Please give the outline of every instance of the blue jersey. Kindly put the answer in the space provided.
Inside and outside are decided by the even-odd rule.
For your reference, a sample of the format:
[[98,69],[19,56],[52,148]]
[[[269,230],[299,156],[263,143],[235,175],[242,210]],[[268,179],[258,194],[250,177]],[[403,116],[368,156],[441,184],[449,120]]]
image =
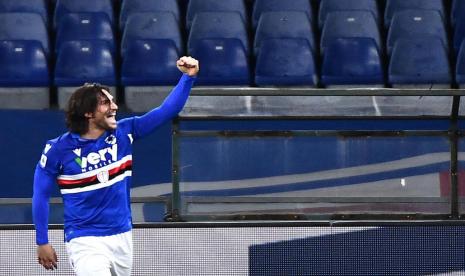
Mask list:
[[107,236],[129,231],[132,227],[130,203],[130,192],[132,168],[132,144],[139,138],[149,133],[178,114],[186,102],[194,79],[184,74],[177,86],[173,90],[160,107],[156,108],[142,116],[127,118],[119,121],[116,130],[107,131],[97,139],[84,139],[74,133],[67,133],[47,142],[35,172],[34,181],[33,208],[33,217],[36,230],[36,243],[40,245],[48,243],[48,224],[49,200],[53,187],[57,184],[62,195],[64,206],[64,228],[66,241],[82,236]]

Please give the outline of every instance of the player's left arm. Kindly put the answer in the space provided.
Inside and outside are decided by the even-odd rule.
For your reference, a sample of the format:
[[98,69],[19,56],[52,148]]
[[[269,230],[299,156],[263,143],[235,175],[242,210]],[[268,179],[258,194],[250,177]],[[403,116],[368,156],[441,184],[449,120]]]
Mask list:
[[195,78],[199,70],[199,63],[195,58],[183,56],[177,62],[177,67],[183,74],[177,85],[173,89],[161,105],[158,107],[141,116],[134,119],[134,133],[139,137],[149,134],[159,126],[173,118],[181,111],[185,104],[195,80]]

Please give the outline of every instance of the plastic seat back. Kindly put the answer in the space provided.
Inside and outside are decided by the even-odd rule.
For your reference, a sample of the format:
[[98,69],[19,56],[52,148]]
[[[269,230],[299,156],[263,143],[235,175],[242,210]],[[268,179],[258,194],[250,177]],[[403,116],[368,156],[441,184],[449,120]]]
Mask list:
[[442,18],[445,19],[445,9],[442,0],[387,0],[385,9],[384,20],[385,28],[389,28],[392,19],[395,13],[400,11],[409,9],[416,10],[434,10],[438,11]]
[[57,56],[55,71],[55,83],[58,87],[75,86],[79,86],[87,82],[97,82],[105,85],[112,86],[116,84],[115,66],[112,54],[108,44],[104,41],[97,40],[93,41],[71,41],[63,43]]
[[259,86],[313,86],[317,85],[317,75],[312,51],[308,42],[306,39],[268,39],[263,41],[257,59],[255,73],[255,83]]
[[69,13],[64,15],[60,25],[58,27],[56,35],[56,44],[55,51],[58,52],[62,44],[67,41],[76,40],[102,40],[107,41],[113,53],[117,52],[116,51],[113,31],[110,20],[105,13]]
[[325,85],[367,85],[371,84],[384,85],[384,73],[382,59],[375,41],[371,38],[339,38],[332,41],[328,46],[323,57],[321,81]]
[[375,0],[343,0],[345,1],[337,0],[321,0],[319,10],[318,24],[320,29],[322,28],[326,19],[328,13],[336,11],[348,11],[353,10],[370,11],[378,24],[380,22],[377,1]]
[[312,10],[311,1],[305,0],[293,0],[289,1],[277,0],[255,0],[253,7],[252,16],[252,24],[253,28],[256,28],[260,17],[263,12],[272,11],[301,11],[307,14],[310,21],[313,22]]
[[106,13],[113,27],[114,25],[114,15],[113,6],[111,0],[76,0],[56,0],[55,10],[54,15],[54,28],[56,28],[60,22],[64,14],[69,13],[95,12],[99,12]]
[[191,26],[196,14],[200,12],[235,12],[239,14],[243,20],[244,24],[247,25],[247,15],[244,0],[189,0],[187,8],[186,17],[186,29],[190,30]]
[[179,79],[181,74],[176,65],[176,61],[179,57],[177,48],[172,40],[162,39],[158,39],[154,40],[137,40],[129,41],[123,59],[121,71],[122,77],[121,76],[122,85],[127,86],[145,86],[168,85],[174,85]]
[[123,30],[128,19],[130,15],[134,13],[147,12],[171,12],[179,23],[180,21],[180,12],[178,4],[176,0],[123,0],[121,6],[121,11],[119,21],[119,25],[121,30]]
[[286,11],[288,12],[264,12],[261,16],[255,33],[254,46],[254,53],[257,54],[263,40],[271,38],[303,38],[307,40],[311,47],[313,53],[316,51],[313,30],[311,23],[304,12]]
[[24,40],[12,41],[4,40],[0,42],[0,86],[5,87],[36,87],[47,86],[50,84],[49,71],[47,60],[47,58],[39,41],[28,41]]
[[184,53],[184,45],[178,23],[171,12],[149,12],[145,13],[132,13],[129,17],[124,30],[121,45],[121,52],[123,56],[128,48],[128,42],[135,40],[169,39],[173,41],[177,48],[179,54]]
[[192,47],[192,55],[202,61],[202,72],[199,72],[198,79],[196,82],[199,85],[222,85],[245,86],[250,85],[251,79],[250,68],[247,55],[242,43],[239,39],[226,39],[199,39]]
[[49,21],[48,16],[48,11],[46,3],[44,0],[4,0],[0,2],[0,13],[9,13],[13,12],[30,13],[36,13],[40,15],[47,26]]

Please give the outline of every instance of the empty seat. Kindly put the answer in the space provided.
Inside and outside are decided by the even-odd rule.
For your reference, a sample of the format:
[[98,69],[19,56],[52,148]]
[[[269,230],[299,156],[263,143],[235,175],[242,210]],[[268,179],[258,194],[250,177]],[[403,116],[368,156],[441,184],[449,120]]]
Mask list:
[[143,86],[166,85],[174,85],[178,81],[181,74],[176,65],[176,61],[179,57],[178,51],[176,46],[172,40],[166,40],[158,39],[156,40],[138,40],[128,41],[127,49],[123,57],[121,79],[123,86]]
[[200,12],[235,12],[239,14],[243,20],[246,25],[247,21],[246,8],[243,0],[190,0],[188,3],[186,15],[186,29],[189,30],[196,14]]
[[268,11],[301,11],[306,13],[309,18],[309,20],[313,22],[312,17],[312,8],[310,2],[312,1],[304,0],[293,0],[289,1],[277,0],[255,0],[252,13],[252,20],[253,28],[256,28],[261,14]]
[[452,4],[451,11],[451,22],[454,27],[456,24],[456,22],[462,22],[463,25],[465,21],[465,1],[461,0],[454,0]]
[[249,43],[246,28],[240,15],[235,12],[199,12],[195,17],[190,32],[188,40],[188,52],[191,53],[194,45],[198,40],[203,39],[234,38],[238,39],[242,42],[247,54],[250,53]]
[[121,10],[119,22],[120,29],[123,30],[129,16],[134,13],[147,12],[171,12],[179,23],[180,19],[180,13],[178,4],[176,0],[123,0],[121,6]]
[[393,86],[404,85],[411,85],[422,86],[427,88],[436,87],[450,87],[451,79],[451,75],[447,52],[443,45],[442,39],[431,37],[433,38],[400,39],[395,43],[390,60],[388,73],[389,77],[389,81]]
[[113,53],[116,52],[113,31],[110,20],[105,13],[68,13],[63,16],[61,23],[58,27],[56,37],[56,44],[55,51],[59,51],[62,43],[67,41],[76,40],[103,40],[107,41]]
[[457,59],[456,70],[456,80],[459,85],[460,88],[465,88],[465,42],[462,42],[458,55]]
[[71,41],[63,43],[57,55],[55,73],[55,84],[58,86],[79,86],[87,82],[96,82],[111,86],[116,84],[115,67],[111,50],[105,41],[97,40],[95,41]]
[[317,75],[314,62],[313,54],[307,39],[269,39],[262,42],[261,48],[257,57],[255,73],[255,83],[259,86],[315,86],[317,83]]
[[322,31],[320,48],[322,55],[325,48],[333,39],[345,37],[362,37],[371,38],[376,42],[378,49],[383,50],[379,29],[377,24],[371,12],[367,11],[338,11],[336,12],[332,12],[327,15],[327,19]]
[[143,40],[148,39],[169,39],[173,41],[177,48],[178,53],[180,54],[184,52],[184,47],[178,23],[171,12],[150,12],[146,13],[132,13],[129,17],[124,30],[121,45],[121,54],[124,55],[127,49],[128,42],[131,41],[141,39]]
[[318,22],[320,30],[322,28],[326,19],[328,13],[336,11],[360,10],[365,11],[370,11],[378,24],[380,22],[378,8],[376,0],[343,0],[345,1],[337,0],[321,0],[319,10],[319,18]]
[[437,10],[445,22],[445,9],[442,0],[387,0],[386,5],[384,19],[385,28],[389,28],[392,19],[395,13],[402,10],[412,9],[413,10]]
[[255,34],[254,45],[254,51],[256,55],[262,40],[272,38],[302,38],[307,39],[314,53],[316,50],[312,26],[306,14],[303,12],[287,11],[289,12],[264,12],[260,18]]
[[0,17],[0,40],[35,40],[41,43],[45,53],[48,55],[49,53],[49,42],[47,30],[44,22],[42,18],[39,14],[35,13],[2,13]]
[[111,0],[97,0],[99,1],[91,0],[78,0],[80,1],[72,0],[56,0],[56,3],[54,15],[54,27],[56,28],[60,22],[64,14],[69,13],[95,12],[106,13],[112,24],[114,27],[114,15],[113,8]]
[[384,85],[384,71],[381,56],[374,40],[370,38],[339,38],[333,40],[326,48],[323,58],[321,81],[325,86],[336,85]]
[[232,85],[239,86],[243,85],[248,86],[251,80],[250,68],[246,52],[241,41],[237,39],[199,39],[193,46],[191,54],[202,62],[202,70],[199,74],[196,83],[198,85]]
[[22,12],[31,13],[36,13],[40,15],[45,23],[48,24],[48,13],[47,6],[44,0],[15,0],[7,1],[3,0],[5,1],[0,1],[0,13]]
[[390,53],[396,41],[401,38],[407,38],[438,37],[442,42],[448,51],[448,41],[445,26],[439,13],[433,10],[405,10],[396,13],[392,19],[391,26],[388,33],[387,44],[388,53]]
[[50,83],[47,59],[42,46],[40,42],[38,41],[16,40],[18,41],[0,41],[0,87],[29,87],[48,86]]

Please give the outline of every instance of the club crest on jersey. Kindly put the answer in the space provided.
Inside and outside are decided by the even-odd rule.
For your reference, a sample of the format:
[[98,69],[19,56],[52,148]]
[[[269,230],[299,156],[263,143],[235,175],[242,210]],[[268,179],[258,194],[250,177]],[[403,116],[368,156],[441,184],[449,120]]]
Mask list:
[[[81,156],[81,148],[73,150],[74,154],[77,156],[74,160],[81,168],[83,172],[91,171],[105,166],[117,161],[117,144],[114,144],[110,147],[101,149],[96,152],[91,152],[86,155],[88,156]],[[116,141],[116,137],[114,140]]]
[[109,178],[109,172],[105,170],[106,171],[102,171],[97,174],[97,179],[101,182],[99,183],[104,183],[108,182]]
[[106,137],[105,141],[107,144],[114,145],[116,142],[116,137],[112,134],[111,134],[107,137]]

